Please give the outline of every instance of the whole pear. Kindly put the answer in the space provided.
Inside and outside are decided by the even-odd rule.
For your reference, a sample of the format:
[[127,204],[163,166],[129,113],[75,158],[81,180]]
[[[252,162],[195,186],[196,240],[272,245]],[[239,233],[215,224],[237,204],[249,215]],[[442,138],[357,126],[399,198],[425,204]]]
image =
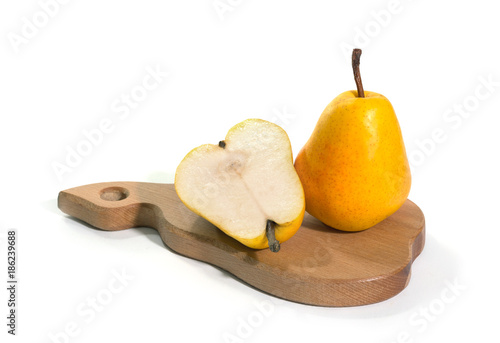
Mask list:
[[296,158],[295,167],[304,188],[306,204],[306,211],[327,225],[336,229],[347,231],[358,231],[368,229],[388,217],[399,209],[408,197],[411,184],[411,174],[400,127],[392,105],[387,98],[380,94],[363,90],[359,69],[359,58],[362,50],[355,49],[353,53],[353,67],[358,91],[347,91],[336,97],[323,111],[311,136]]

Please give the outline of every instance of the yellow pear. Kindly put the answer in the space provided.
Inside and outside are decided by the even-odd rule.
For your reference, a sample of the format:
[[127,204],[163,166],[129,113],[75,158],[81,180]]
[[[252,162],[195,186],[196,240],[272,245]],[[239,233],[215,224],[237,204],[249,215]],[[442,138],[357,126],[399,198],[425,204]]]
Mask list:
[[285,131],[277,125],[260,119],[248,119],[231,128],[223,141],[218,144],[204,144],[190,151],[177,167],[175,178],[175,189],[182,202],[191,210],[209,221],[225,233],[249,247],[256,249],[270,248],[273,252],[279,251],[281,243],[292,237],[301,226],[305,210],[305,202],[303,189],[293,165],[293,158],[290,141]]
[[356,48],[353,52],[353,68],[358,91],[348,91],[339,95],[325,108],[311,136],[296,158],[295,167],[304,188],[306,203],[306,211],[330,227],[346,231],[358,231],[370,228],[398,210],[406,200],[411,187],[411,176],[400,126],[391,103],[383,95],[363,90],[359,69],[360,50]]

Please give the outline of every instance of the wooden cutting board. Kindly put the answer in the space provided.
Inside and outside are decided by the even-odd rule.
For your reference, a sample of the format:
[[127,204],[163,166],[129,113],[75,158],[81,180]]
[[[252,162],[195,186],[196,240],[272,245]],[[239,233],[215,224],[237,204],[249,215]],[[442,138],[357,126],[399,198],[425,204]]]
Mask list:
[[142,226],[155,228],[166,245],[178,253],[222,268],[255,288],[281,298],[300,303],[323,306],[352,306],[376,303],[392,297],[402,291],[409,282],[412,263],[423,249],[425,238],[425,222],[423,213],[410,199],[393,215],[370,229],[359,232],[343,232],[329,228],[306,213],[302,226],[295,236],[282,244],[280,252],[274,253],[269,250],[253,250],[226,235],[214,226],[185,207],[177,196],[173,184],[130,182],[108,182],[77,187],[60,192],[57,205],[64,212],[100,229],[113,231]]

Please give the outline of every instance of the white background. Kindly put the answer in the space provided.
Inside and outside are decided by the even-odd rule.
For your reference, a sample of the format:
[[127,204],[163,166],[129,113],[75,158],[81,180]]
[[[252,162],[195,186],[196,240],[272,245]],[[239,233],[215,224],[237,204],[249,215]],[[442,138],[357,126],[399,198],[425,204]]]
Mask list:
[[[221,0],[231,8],[220,15],[211,0],[199,1],[71,1],[44,9],[52,15],[43,14],[43,1],[4,1],[0,6],[0,110],[2,121],[0,128],[1,173],[0,184],[0,283],[1,340],[25,342],[108,342],[226,342],[229,333],[235,341],[395,342],[492,341],[498,338],[498,317],[492,314],[499,306],[496,250],[500,236],[498,223],[500,96],[500,57],[498,12],[491,1],[295,1]],[[308,138],[322,110],[338,93],[355,88],[350,63],[342,48],[362,47],[361,70],[365,89],[382,93],[391,100],[399,119],[414,174],[410,198],[424,210],[427,222],[427,243],[421,256],[416,260],[408,287],[394,298],[378,304],[349,308],[321,308],[282,301],[250,288],[214,267],[169,252],[153,229],[141,228],[112,233],[95,230],[59,212],[56,201],[59,190],[102,181],[172,182],[177,164],[192,147],[222,139],[229,128],[247,117],[256,117],[276,122],[288,131],[295,155]],[[11,227],[18,231],[18,337],[7,336],[6,233]],[[98,312],[88,313],[87,299],[103,293],[119,272],[134,277]],[[86,145],[84,131],[97,130],[104,117],[113,127],[80,159],[67,166],[68,150]],[[139,93],[148,68],[168,72],[154,90]],[[111,108],[134,90],[145,99],[135,103],[128,116]],[[241,338],[241,328],[249,319],[256,325]],[[265,301],[274,311],[260,315],[258,304]],[[59,163],[70,168],[58,176],[53,167]],[[67,339],[61,333],[68,329],[75,335]],[[482,86],[490,78],[490,89]]]

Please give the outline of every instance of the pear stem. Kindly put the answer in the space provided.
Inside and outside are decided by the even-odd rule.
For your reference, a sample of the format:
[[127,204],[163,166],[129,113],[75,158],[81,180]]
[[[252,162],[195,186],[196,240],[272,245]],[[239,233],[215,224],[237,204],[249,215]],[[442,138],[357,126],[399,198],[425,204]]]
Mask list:
[[352,66],[358,94],[358,97],[360,97],[364,98],[365,96],[361,78],[359,66],[360,62],[360,58],[362,51],[361,49],[354,49],[352,55]]
[[271,220],[267,220],[266,227],[266,234],[268,241],[270,250],[273,252],[278,252],[280,249],[280,244],[278,240],[276,240],[275,235],[275,222]]

